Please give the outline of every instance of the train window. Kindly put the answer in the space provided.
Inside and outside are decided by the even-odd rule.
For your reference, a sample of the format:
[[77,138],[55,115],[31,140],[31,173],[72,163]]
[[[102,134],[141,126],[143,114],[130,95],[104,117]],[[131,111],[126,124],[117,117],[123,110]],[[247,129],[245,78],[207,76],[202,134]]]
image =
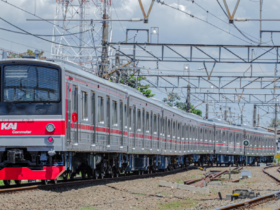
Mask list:
[[153,130],[154,134],[157,134],[157,127],[158,129],[157,120],[157,115],[154,115],[154,119],[152,120],[154,120],[153,125]]
[[98,122],[104,124],[104,98],[99,96],[98,99]]
[[130,131],[132,126],[131,123],[132,125],[132,119],[131,121],[132,115],[132,109],[133,108],[129,107],[128,120],[128,126]]
[[60,102],[60,93],[59,70],[52,68],[46,68],[41,66],[21,65],[12,65],[10,66],[5,66],[3,74],[3,98],[4,102]]
[[117,101],[112,101],[112,125],[117,126],[118,126],[118,118],[117,105]]
[[141,131],[141,111],[139,108],[137,111],[137,130],[140,131]]
[[82,91],[82,120],[88,121],[88,94],[86,92]]
[[75,86],[73,88],[73,99],[72,97],[73,105],[73,112],[77,112],[78,110],[78,102],[77,98],[78,94],[78,88],[79,87]]
[[127,117],[128,119],[127,112],[127,105],[125,105],[124,108],[124,127],[127,128]]
[[149,132],[150,126],[150,122],[149,124],[150,121],[149,116],[149,112],[146,112],[146,131]]
[[110,98],[111,97],[107,96],[107,117],[106,115],[107,123],[107,127],[111,126],[110,125]]
[[200,132],[200,139],[204,138],[203,137],[203,129],[201,127]]
[[168,126],[167,131],[167,137],[170,137],[171,133],[171,123],[169,119],[168,121],[168,123],[167,128]]
[[176,123],[177,122],[173,121],[173,124],[172,135],[174,139],[176,136]]

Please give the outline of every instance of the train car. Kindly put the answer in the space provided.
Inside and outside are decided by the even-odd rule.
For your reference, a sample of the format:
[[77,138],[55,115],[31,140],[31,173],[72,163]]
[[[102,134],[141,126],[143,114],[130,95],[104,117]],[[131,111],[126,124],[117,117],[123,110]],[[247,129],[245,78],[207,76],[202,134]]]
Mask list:
[[[263,130],[242,125],[230,125],[226,122],[219,120],[205,120],[200,117],[169,106],[158,100],[147,98],[136,90],[127,86],[110,82],[100,78],[80,67],[69,62],[54,60],[49,61],[33,59],[6,59],[0,61],[1,69],[0,121],[1,125],[0,140],[0,178],[8,186],[13,179],[18,185],[23,180],[42,180],[46,185],[51,179],[55,184],[59,176],[73,179],[80,174],[84,178],[91,178],[118,177],[121,173],[128,174],[133,172],[139,174],[170,170],[192,164],[202,165],[243,164],[247,153],[249,163],[270,161],[275,152],[275,144],[274,135]],[[245,138],[250,140],[250,146],[244,151],[243,142]]]

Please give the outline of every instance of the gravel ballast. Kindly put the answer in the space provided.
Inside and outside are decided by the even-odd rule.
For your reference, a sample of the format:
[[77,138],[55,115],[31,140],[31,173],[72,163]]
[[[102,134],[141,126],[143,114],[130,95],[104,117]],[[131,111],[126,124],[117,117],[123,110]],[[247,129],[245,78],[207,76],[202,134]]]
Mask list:
[[[234,203],[230,201],[224,200],[220,201],[218,198],[218,192],[220,192],[224,198],[234,190],[239,188],[250,189],[257,193],[264,195],[280,189],[278,184],[262,172],[262,167],[244,167],[244,170],[250,170],[252,173],[252,178],[242,180],[238,183],[222,182],[222,185],[209,185],[210,193],[206,194],[195,192],[158,186],[159,180],[178,183],[182,184],[185,180],[201,178],[205,172],[198,169],[175,174],[152,178],[115,182],[107,182],[101,181],[97,184],[89,184],[78,186],[73,186],[44,190],[37,190],[27,191],[5,194],[0,194],[0,199],[1,209],[40,209],[45,210],[52,209],[74,209],[83,210],[87,209],[94,210],[137,209],[141,210],[148,209],[154,210],[159,209],[180,209],[207,210]],[[226,170],[229,168],[220,167],[216,168],[210,168],[206,171],[215,170]],[[232,179],[238,179],[241,174],[231,174]],[[277,167],[267,170],[276,172]],[[221,177],[227,179],[229,175],[226,174]],[[279,205],[279,203],[273,202],[273,205]],[[236,200],[235,202],[240,202],[243,200]],[[280,173],[276,174],[280,177]]]

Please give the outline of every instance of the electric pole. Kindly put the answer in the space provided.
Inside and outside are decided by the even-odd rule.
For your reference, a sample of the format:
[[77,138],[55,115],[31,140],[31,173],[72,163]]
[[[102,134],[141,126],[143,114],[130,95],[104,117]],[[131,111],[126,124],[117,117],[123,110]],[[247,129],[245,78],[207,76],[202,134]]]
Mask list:
[[187,87],[187,101],[186,99],[187,107],[187,112],[190,112],[191,107],[190,102],[190,97],[191,91],[190,93],[191,89],[190,91],[191,87],[189,84]]
[[109,26],[107,21],[105,20],[109,19],[109,17],[106,12],[106,8],[107,0],[104,0],[104,4],[103,19],[104,20],[103,23],[102,40],[102,52],[101,67],[99,69],[99,76],[102,77],[106,74],[108,73],[108,67],[109,63],[108,58],[108,45],[107,47],[108,38]]

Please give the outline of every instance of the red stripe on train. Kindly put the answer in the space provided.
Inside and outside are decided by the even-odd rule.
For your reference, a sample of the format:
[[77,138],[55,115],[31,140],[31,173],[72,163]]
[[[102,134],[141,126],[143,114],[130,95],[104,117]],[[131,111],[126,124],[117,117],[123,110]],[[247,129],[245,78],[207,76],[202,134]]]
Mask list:
[[[65,135],[65,121],[37,121],[33,120],[35,121],[11,121],[7,122],[3,121],[0,123],[1,125],[0,136],[3,135],[54,135]],[[49,132],[46,130],[46,126],[51,123],[55,126],[55,130],[53,132]]]

